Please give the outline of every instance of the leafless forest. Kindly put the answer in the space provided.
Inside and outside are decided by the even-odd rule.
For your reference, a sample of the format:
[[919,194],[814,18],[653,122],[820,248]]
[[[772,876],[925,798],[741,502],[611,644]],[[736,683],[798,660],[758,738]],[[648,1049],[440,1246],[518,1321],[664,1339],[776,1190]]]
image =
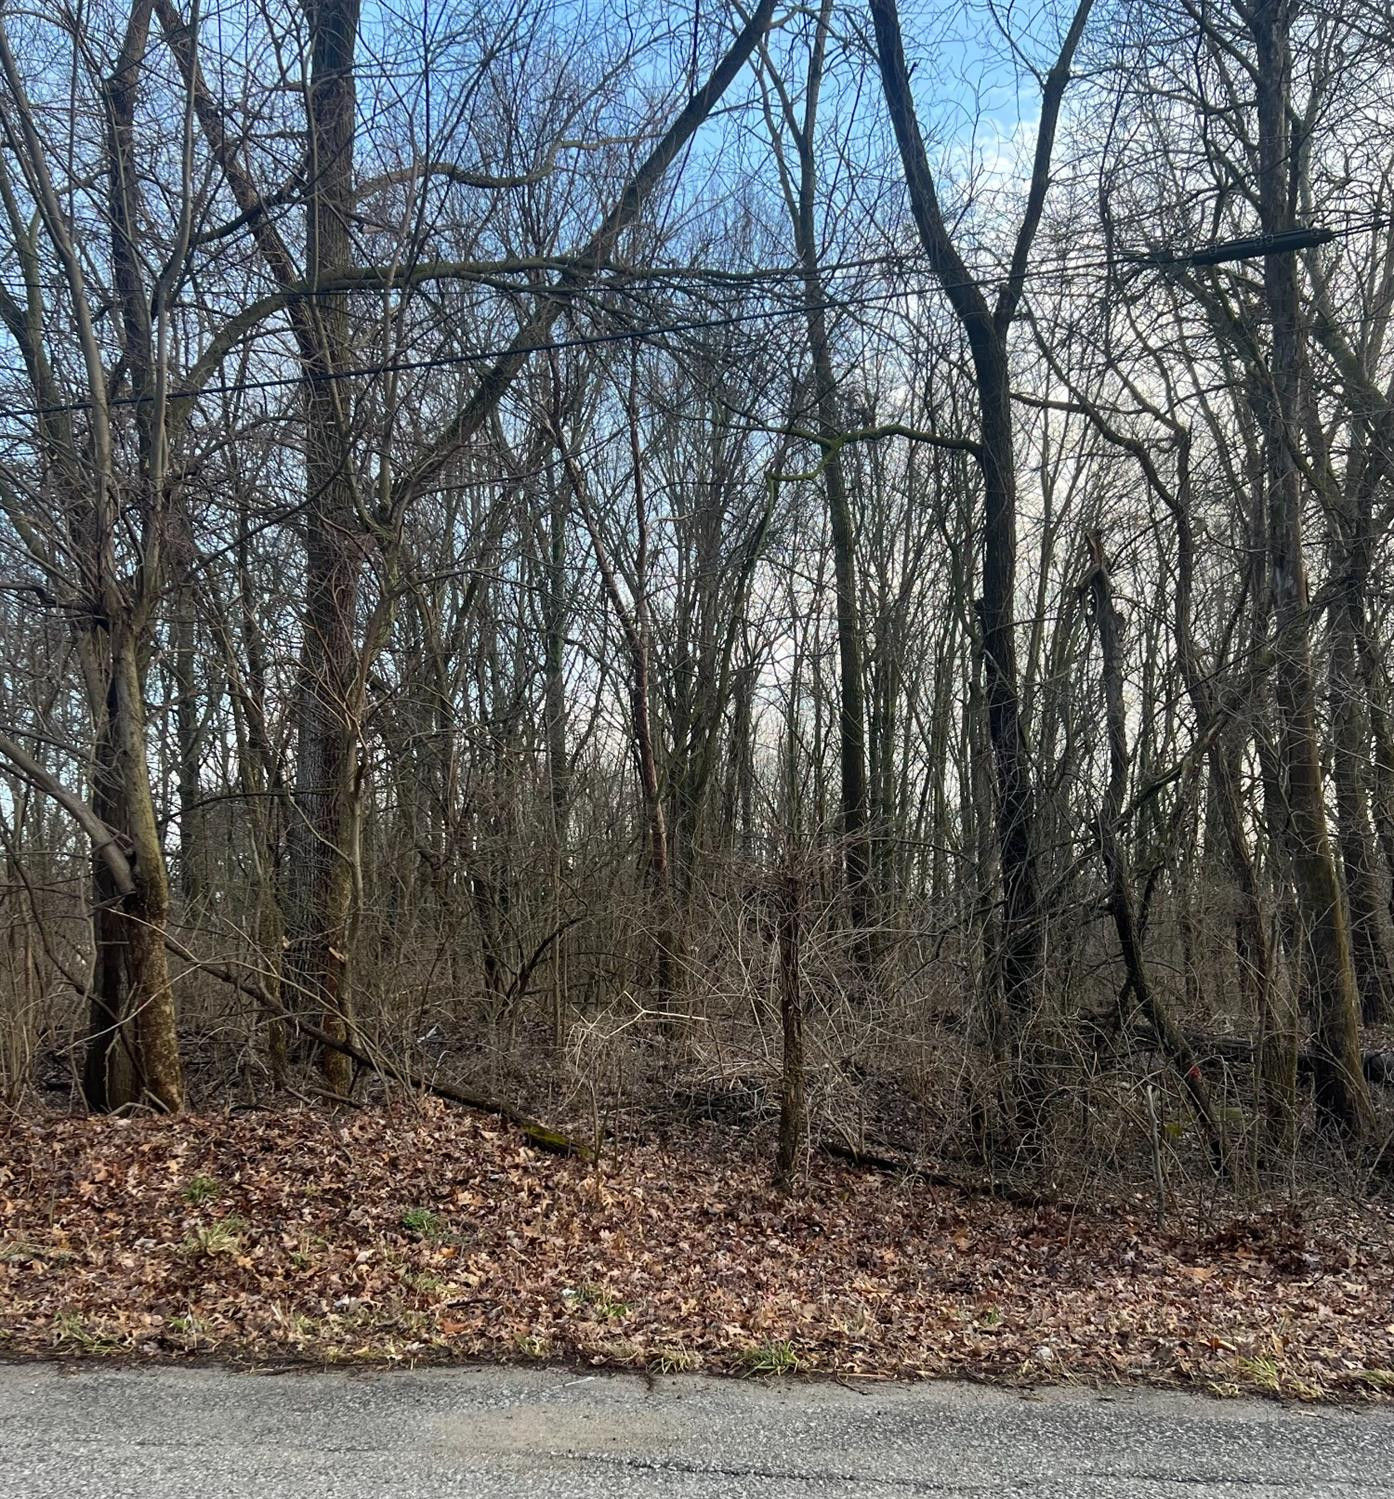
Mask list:
[[1372,0],[834,0],[612,5],[601,0],[58,0],[0,5],[0,1087],[8,1103],[144,1113],[419,1088],[605,1130],[659,1105],[765,1119],[784,1181],[819,1143],[1141,1179],[1213,1166],[1239,1181],[1340,1159],[1359,1182],[1388,1164],[1394,1007],[1394,556],[1394,8]]

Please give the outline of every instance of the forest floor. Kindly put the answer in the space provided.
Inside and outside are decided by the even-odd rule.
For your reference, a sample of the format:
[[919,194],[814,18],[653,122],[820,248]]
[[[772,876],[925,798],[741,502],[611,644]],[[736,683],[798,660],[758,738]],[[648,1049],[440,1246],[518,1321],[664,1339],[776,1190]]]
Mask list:
[[316,1109],[129,1121],[23,1115],[0,1127],[0,1354],[222,1359],[261,1363],[421,1363],[486,1359],[563,1361],[671,1372],[812,1373],[837,1377],[950,1376],[1021,1382],[1143,1383],[1306,1398],[1394,1398],[1394,1215],[1387,1204],[1277,1210],[1202,1226],[1157,1228],[1145,1201],[1108,1208],[1018,1202],[817,1160],[799,1196],[774,1191],[764,1162],[652,1145],[630,1145],[599,1166],[534,1150],[515,1130],[432,1102],[336,1114]]

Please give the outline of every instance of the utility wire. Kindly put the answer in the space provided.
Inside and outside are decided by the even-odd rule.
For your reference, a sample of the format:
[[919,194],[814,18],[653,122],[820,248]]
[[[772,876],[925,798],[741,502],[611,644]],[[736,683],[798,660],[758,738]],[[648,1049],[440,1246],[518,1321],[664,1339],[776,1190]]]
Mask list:
[[[835,311],[882,304],[919,293],[919,288],[907,286],[861,296],[802,302],[703,319],[685,319],[668,323],[540,342],[525,350],[529,355],[625,343],[676,334],[706,331],[820,311]],[[309,370],[293,375],[217,383],[166,392],[166,402],[197,400],[201,397],[300,387],[382,375],[461,367],[497,361],[516,351],[507,346],[487,350],[379,363],[329,371]],[[1116,255],[1076,261],[1071,256],[1030,266],[1021,274],[1027,278],[1103,269],[1143,270],[1193,266],[1287,251],[1293,247],[1260,237],[1226,242],[1203,251],[1187,251],[1173,255]],[[93,410],[95,402],[85,400],[25,408],[0,406],[0,419],[17,421]],[[933,277],[926,290],[946,291],[969,285],[981,287],[999,285],[1009,279],[1008,273],[998,270],[981,274],[970,271],[969,278],[959,284]],[[1346,237],[1391,221],[1378,219],[1333,230],[1301,231],[1320,235],[1319,244]],[[107,409],[147,405],[155,398],[150,395],[132,395],[109,399]],[[796,268],[770,273],[785,277],[803,274]],[[881,264],[903,266],[911,262],[887,257]],[[690,273],[699,277],[700,267]]]

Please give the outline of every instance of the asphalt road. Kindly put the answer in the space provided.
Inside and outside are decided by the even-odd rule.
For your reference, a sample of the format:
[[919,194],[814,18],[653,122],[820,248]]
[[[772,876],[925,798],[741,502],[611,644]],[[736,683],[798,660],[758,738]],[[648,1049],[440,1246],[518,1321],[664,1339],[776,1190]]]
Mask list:
[[959,1385],[873,1387],[865,1394],[842,1385],[593,1375],[538,1369],[265,1375],[201,1368],[0,1365],[0,1495],[5,1499],[403,1499],[650,1499],[658,1495],[698,1499],[833,1499],[901,1499],[915,1495],[1113,1496],[1117,1499],[1186,1495],[1302,1496],[1394,1495],[1394,1411],[1291,1407],[1159,1393],[1052,1391],[1031,1395]]

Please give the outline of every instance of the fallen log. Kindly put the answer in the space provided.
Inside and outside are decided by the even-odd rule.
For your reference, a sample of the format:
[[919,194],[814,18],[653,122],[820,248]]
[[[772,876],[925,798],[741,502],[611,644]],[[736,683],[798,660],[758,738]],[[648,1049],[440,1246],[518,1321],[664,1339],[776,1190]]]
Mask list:
[[515,1126],[534,1147],[549,1153],[593,1161],[594,1150],[503,1102],[476,1095],[446,1083],[437,1082],[382,1057],[375,1057],[361,1046],[336,1037],[291,1012],[256,976],[240,974],[232,965],[200,959],[178,939],[166,933],[165,946],[178,957],[243,992],[280,1016],[308,1039],[336,1051],[378,1075],[459,1106],[502,1119]]
[[394,1080],[417,1091],[425,1092],[461,1107],[503,1119],[518,1129],[532,1145],[545,1152],[591,1160],[595,1157],[593,1149],[548,1126],[505,1103],[473,1094],[450,1085],[429,1080],[384,1058],[375,1058],[360,1048],[284,1011],[289,1024],[294,1024],[307,1039],[335,1050],[371,1071]]
[[915,1162],[911,1147],[894,1145],[889,1147],[903,1153],[891,1155],[855,1147],[842,1140],[825,1137],[816,1141],[813,1148],[820,1154],[860,1169],[909,1180],[922,1185],[942,1187],[971,1196],[996,1198],[1029,1208],[1056,1207],[1061,1200],[1058,1194],[1049,1190],[1016,1185],[995,1178],[928,1168]]

